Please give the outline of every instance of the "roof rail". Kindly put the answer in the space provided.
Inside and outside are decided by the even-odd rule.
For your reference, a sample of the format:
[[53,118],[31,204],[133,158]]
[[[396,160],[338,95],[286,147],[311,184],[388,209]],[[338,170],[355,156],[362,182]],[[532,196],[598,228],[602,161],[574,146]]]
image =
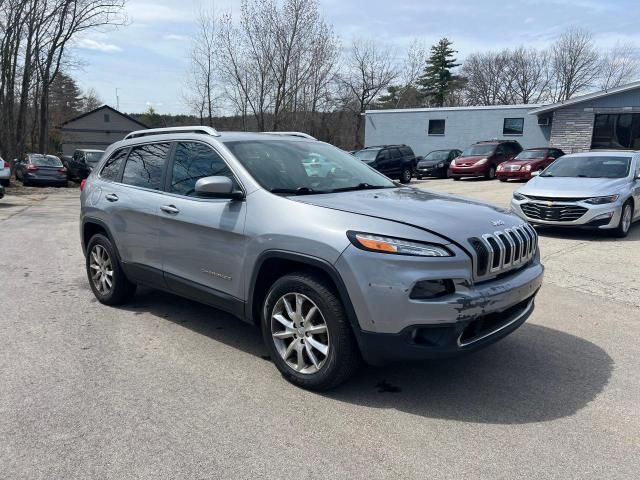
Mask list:
[[291,136],[295,136],[312,140],[317,140],[316,138],[306,133],[301,132],[289,131],[275,131],[271,132],[263,132],[263,133],[275,135]]
[[184,126],[180,127],[172,127],[141,130],[132,132],[125,136],[124,140],[149,136],[176,133],[194,133],[214,136],[219,137],[220,133],[212,127],[204,126]]

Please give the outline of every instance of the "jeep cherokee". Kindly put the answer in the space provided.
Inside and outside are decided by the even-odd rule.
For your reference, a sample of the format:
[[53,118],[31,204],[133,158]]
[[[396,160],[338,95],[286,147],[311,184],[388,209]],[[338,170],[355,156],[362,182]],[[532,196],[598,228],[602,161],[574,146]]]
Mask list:
[[[531,314],[543,275],[535,230],[519,217],[499,208],[463,199],[398,185],[354,157],[326,143],[299,137],[249,133],[218,132],[205,126],[133,132],[107,150],[101,163],[81,186],[81,237],[89,283],[98,301],[108,305],[121,305],[132,298],[138,284],[158,288],[217,307],[260,327],[273,362],[287,380],[306,389],[325,390],[340,384],[353,374],[362,358],[373,365],[403,359],[422,359],[462,354],[485,346],[516,330]],[[323,169],[311,167],[321,158]]]

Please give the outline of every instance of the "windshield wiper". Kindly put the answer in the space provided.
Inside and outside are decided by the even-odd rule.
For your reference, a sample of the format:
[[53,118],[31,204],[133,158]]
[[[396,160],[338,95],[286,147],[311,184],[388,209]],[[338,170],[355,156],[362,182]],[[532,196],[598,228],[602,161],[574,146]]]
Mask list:
[[278,194],[306,195],[312,194],[327,193],[323,191],[317,191],[311,188],[307,187],[300,187],[296,189],[280,188],[274,188],[270,190],[271,193]]
[[366,190],[375,189],[396,188],[389,186],[371,185],[367,183],[361,183],[355,186],[339,188],[331,190],[332,193],[346,192],[351,191]]

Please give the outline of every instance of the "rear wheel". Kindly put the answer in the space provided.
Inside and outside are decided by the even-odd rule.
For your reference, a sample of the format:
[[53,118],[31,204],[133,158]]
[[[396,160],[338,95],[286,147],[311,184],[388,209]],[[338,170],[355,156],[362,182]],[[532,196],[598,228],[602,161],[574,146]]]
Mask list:
[[269,290],[262,308],[262,327],[264,339],[274,363],[285,379],[294,384],[303,388],[320,391],[331,389],[342,383],[354,374],[360,363],[360,356],[343,305],[332,287],[315,275],[301,272],[287,275],[277,280]]
[[627,201],[623,206],[621,215],[619,223],[617,227],[612,231],[613,235],[619,238],[623,238],[627,236],[629,232],[631,226],[633,213],[633,206],[631,201]]
[[91,288],[96,298],[102,303],[108,305],[120,305],[125,303],[132,299],[135,294],[136,289],[136,285],[129,281],[126,277],[119,261],[115,253],[115,249],[109,239],[105,236],[101,234],[96,234],[91,238],[87,247],[86,266],[87,274]]
[[400,177],[400,182],[404,184],[406,184],[410,182],[412,176],[411,171],[408,167],[404,167],[401,172]]

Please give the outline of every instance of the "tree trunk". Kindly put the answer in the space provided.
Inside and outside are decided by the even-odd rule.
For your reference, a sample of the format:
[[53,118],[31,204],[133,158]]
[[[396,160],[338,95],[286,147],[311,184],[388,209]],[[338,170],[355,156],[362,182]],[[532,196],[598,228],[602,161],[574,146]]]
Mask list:
[[49,99],[49,89],[50,87],[48,78],[44,78],[42,84],[42,90],[40,98],[39,127],[39,132],[38,153],[44,154],[48,153],[49,141],[48,103]]

